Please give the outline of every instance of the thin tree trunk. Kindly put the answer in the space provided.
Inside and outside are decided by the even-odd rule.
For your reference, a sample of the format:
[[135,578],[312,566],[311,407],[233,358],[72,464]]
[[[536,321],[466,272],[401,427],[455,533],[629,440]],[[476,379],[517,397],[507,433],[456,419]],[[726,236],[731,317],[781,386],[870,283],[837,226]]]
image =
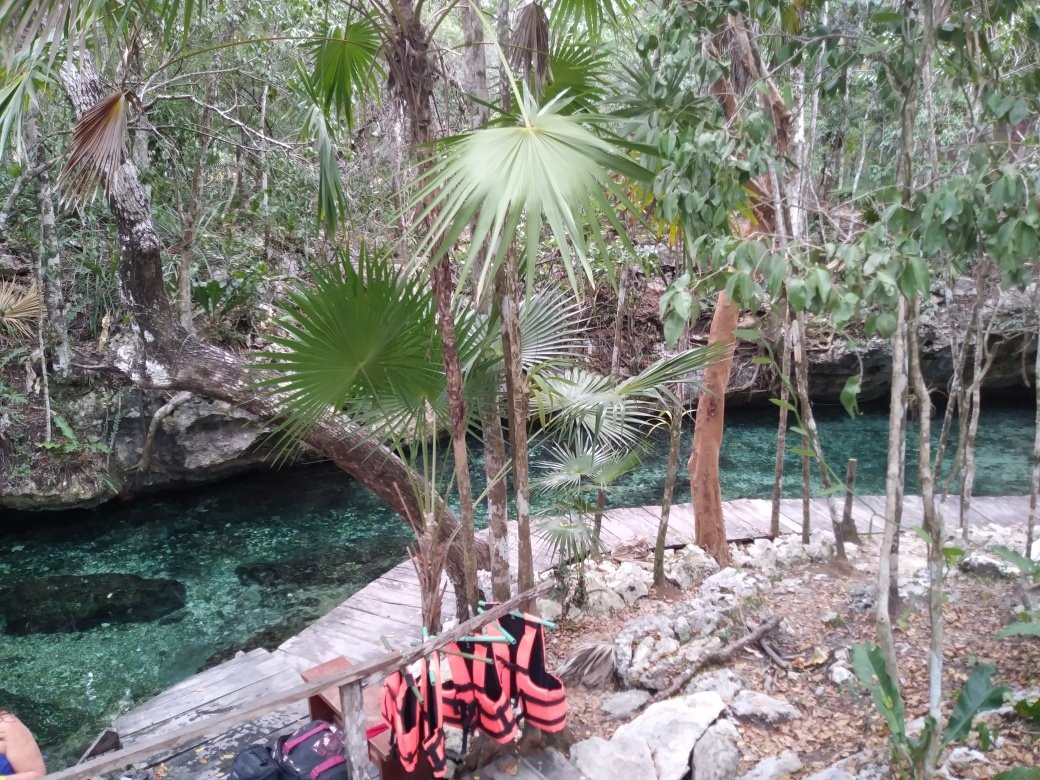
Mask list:
[[790,332],[790,307],[785,299],[783,303],[784,314],[782,334],[780,380],[780,403],[774,464],[774,477],[772,497],[770,532],[771,537],[775,539],[780,535],[780,513],[786,444],[790,380],[791,345]]
[[31,110],[25,122],[26,151],[30,165],[40,171],[35,177],[35,184],[40,244],[38,252],[40,284],[46,314],[42,321],[43,342],[41,347],[44,351],[42,359],[45,363],[49,351],[55,377],[59,382],[67,379],[71,371],[71,351],[65,319],[65,306],[62,285],[62,264],[47,156],[35,111]]
[[[498,0],[497,13],[497,34],[499,46],[504,56],[508,59],[511,40],[510,0]],[[502,108],[507,111],[511,104],[511,90],[507,70],[509,66],[507,61],[499,61],[499,100]]]
[[512,463],[514,498],[516,506],[518,545],[517,584],[518,592],[523,592],[533,586],[534,576],[531,540],[529,490],[528,436],[527,428],[528,391],[521,361],[521,343],[519,313],[520,292],[516,248],[510,247],[496,281],[497,293],[502,321],[502,330]]
[[477,600],[477,570],[474,549],[474,504],[468,462],[467,439],[467,412],[463,389],[463,382],[451,302],[453,289],[449,256],[445,255],[434,269],[433,282],[439,327],[442,341],[447,393],[449,407],[456,482],[459,494],[461,521],[461,538],[465,579],[465,593],[455,595],[465,600],[471,615],[476,614]]
[[963,448],[963,466],[961,470],[959,512],[959,525],[963,536],[966,540],[969,532],[967,518],[971,502],[975,476],[975,449],[981,405],[981,389],[983,366],[983,352],[985,348],[983,329],[980,316],[976,321],[972,365],[972,377],[969,393],[968,408],[961,411],[967,419]]
[[852,516],[853,504],[855,493],[856,478],[858,462],[856,458],[849,458],[847,465],[845,500],[842,517],[842,529],[845,541],[859,543],[859,534]]
[[655,546],[654,563],[654,584],[659,587],[665,584],[663,561],[664,553],[677,473],[680,450],[683,409],[681,392],[676,394],[669,424],[669,450],[665,480],[663,490],[661,512]]
[[[1040,327],[1038,327],[1035,362],[1034,363],[1034,388],[1036,409],[1032,476],[1031,480],[1029,512],[1027,526],[1026,544],[1024,553],[1027,558],[1031,557],[1037,514],[1038,494],[1040,494]],[[1040,286],[1038,286],[1037,295],[1037,312],[1040,316]]]
[[704,373],[703,388],[698,400],[695,422],[695,436],[688,463],[692,502],[695,520],[695,538],[697,545],[712,555],[721,566],[728,566],[731,560],[722,508],[721,491],[719,477],[719,463],[724,425],[725,398],[733,363],[735,347],[735,333],[739,312],[736,305],[728,300],[724,292],[719,292],[709,334],[708,345],[722,345],[727,348],[723,357],[708,365]]
[[808,357],[805,336],[805,327],[804,314],[798,311],[792,331],[792,346],[797,382],[796,386],[801,412],[801,421],[808,435],[809,443],[815,456],[836,543],[836,552],[839,561],[847,562],[844,544],[844,538],[835,497],[831,489],[832,483],[826,464],[808,390]]
[[[487,496],[487,507],[491,545],[490,550],[491,556],[490,567],[493,599],[504,602],[511,597],[508,521],[508,494],[506,478],[506,453],[498,391],[493,397],[481,403],[479,408],[484,447],[484,461],[488,487]],[[463,85],[469,94],[485,102],[489,100],[487,69],[483,23],[467,1],[459,7],[464,37],[463,66]],[[471,107],[474,126],[480,126],[488,120],[488,109],[475,100]],[[485,316],[490,316],[490,296],[481,296],[477,309]],[[473,275],[479,277],[479,269]]]
[[802,435],[801,440],[801,448],[803,452],[801,456],[801,487],[802,509],[801,544],[808,545],[811,539],[811,493],[810,476],[811,472],[810,461],[808,454],[810,444],[807,436]]
[[[620,365],[623,329],[623,321],[627,291],[627,284],[629,269],[628,263],[623,263],[619,277],[617,305],[616,307],[610,370],[611,376],[617,379],[620,375]],[[593,536],[594,548],[597,555],[600,548],[600,535],[603,515],[605,511],[607,495],[604,488],[600,487],[597,493],[597,500],[593,526]]]
[[923,509],[924,529],[928,536],[929,608],[930,639],[929,646],[929,715],[934,721],[934,728],[928,731],[923,769],[925,777],[933,777],[942,744],[941,735],[943,722],[942,705],[943,640],[944,632],[942,608],[943,604],[944,531],[942,515],[936,510],[934,498],[935,477],[931,463],[931,407],[930,392],[923,378],[917,330],[921,300],[918,296],[914,301],[911,325],[908,329],[909,367],[918,409],[919,427],[919,476]]
[[898,537],[902,492],[901,488],[904,432],[906,421],[906,397],[907,383],[905,349],[906,328],[905,319],[905,300],[900,296],[897,306],[897,328],[892,337],[892,374],[890,396],[889,438],[886,471],[886,494],[885,525],[881,546],[879,562],[876,622],[880,645],[884,655],[888,672],[893,680],[898,680],[898,666],[892,627],[892,583],[898,581],[898,563],[893,561],[893,549]]
[[[186,209],[183,220],[178,271],[178,293],[177,302],[181,326],[189,332],[193,332],[193,306],[191,277],[198,227],[202,211],[202,201],[203,179],[212,137],[212,105],[216,98],[216,76],[211,74],[207,79],[199,130],[199,151],[197,161],[189,185]],[[219,69],[219,62],[214,66]]]
[[[261,146],[258,155],[258,163],[260,170],[260,214],[263,225],[263,257],[266,263],[270,258],[271,238],[271,226],[269,200],[269,178],[266,147]],[[266,120],[269,92],[269,84],[265,83],[262,89],[260,104],[259,124],[261,131],[266,133]]]

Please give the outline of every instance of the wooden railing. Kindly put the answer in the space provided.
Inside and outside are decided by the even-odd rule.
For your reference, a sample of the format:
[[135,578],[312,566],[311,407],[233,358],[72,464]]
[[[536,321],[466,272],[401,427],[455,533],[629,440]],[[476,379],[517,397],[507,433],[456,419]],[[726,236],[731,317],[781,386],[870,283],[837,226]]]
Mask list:
[[493,621],[551,589],[553,580],[547,580],[508,601],[490,608],[470,619],[408,650],[392,652],[342,671],[257,700],[227,713],[206,719],[159,737],[143,741],[133,747],[102,755],[64,770],[46,775],[53,780],[88,780],[106,772],[124,769],[135,762],[186,746],[202,737],[219,734],[237,724],[257,718],[279,708],[311,697],[330,687],[337,686],[340,691],[343,721],[345,756],[353,778],[368,777],[369,761],[365,730],[362,692],[364,687],[381,682],[387,675],[424,657],[463,637],[474,633]]

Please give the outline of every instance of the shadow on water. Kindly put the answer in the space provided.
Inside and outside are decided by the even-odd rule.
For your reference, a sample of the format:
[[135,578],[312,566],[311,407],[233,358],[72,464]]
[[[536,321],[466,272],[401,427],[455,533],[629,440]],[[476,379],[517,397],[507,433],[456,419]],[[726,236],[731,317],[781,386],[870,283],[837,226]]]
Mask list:
[[[276,646],[401,560],[411,536],[407,527],[377,499],[330,464],[256,474],[213,485],[81,511],[5,517],[0,532],[0,590],[30,578],[115,573],[180,583],[186,595],[185,606],[154,620],[135,620],[137,613],[107,615],[84,631],[18,634],[0,633],[0,706],[19,713],[36,732],[53,767],[65,766],[117,713],[243,648]],[[977,495],[1028,493],[1034,410],[1028,407],[991,407],[984,410],[979,440]],[[724,498],[770,496],[776,429],[775,408],[729,410],[722,460]],[[816,411],[829,463],[842,475],[847,457],[859,458],[859,493],[883,493],[887,419],[885,410],[872,407],[853,420],[838,407],[822,407]],[[658,504],[667,454],[667,433],[660,431],[640,468],[623,478],[610,499],[613,506]],[[785,494],[799,495],[799,458],[787,455]],[[472,464],[476,491],[484,489],[482,453],[475,447]],[[688,497],[688,483],[681,467],[677,495]],[[911,493],[917,465],[912,456],[906,470]],[[690,448],[689,429],[683,439],[683,464]]]

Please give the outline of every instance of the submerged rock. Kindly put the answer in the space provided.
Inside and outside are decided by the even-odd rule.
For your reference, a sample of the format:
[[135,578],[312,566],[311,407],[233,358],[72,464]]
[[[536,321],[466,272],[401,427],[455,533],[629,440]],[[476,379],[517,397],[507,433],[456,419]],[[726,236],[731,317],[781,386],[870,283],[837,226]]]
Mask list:
[[266,586],[281,585],[303,586],[320,585],[339,585],[350,582],[363,583],[378,577],[387,567],[377,560],[370,564],[360,563],[358,550],[341,548],[308,550],[306,554],[273,561],[256,561],[236,566],[235,573],[242,584]]
[[183,607],[186,601],[186,587],[178,581],[164,578],[148,579],[132,574],[105,573],[107,574],[65,575],[21,580],[0,585],[0,613],[6,618],[6,633],[18,635],[83,631],[107,623],[130,623],[156,620]]

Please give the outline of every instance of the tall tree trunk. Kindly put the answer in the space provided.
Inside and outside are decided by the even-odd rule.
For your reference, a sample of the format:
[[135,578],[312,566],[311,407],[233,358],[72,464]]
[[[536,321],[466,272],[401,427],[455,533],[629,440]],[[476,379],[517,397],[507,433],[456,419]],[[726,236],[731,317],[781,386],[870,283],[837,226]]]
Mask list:
[[[265,262],[270,261],[271,239],[271,225],[269,199],[269,176],[267,156],[267,149],[261,145],[258,152],[258,165],[260,169],[260,215],[263,225],[263,257]],[[262,132],[267,133],[266,124],[269,93],[269,84],[265,83],[262,89],[260,104],[259,125]]]
[[796,367],[797,389],[801,411],[801,421],[808,435],[809,442],[816,460],[835,539],[837,556],[840,561],[847,562],[840,516],[836,500],[832,489],[832,482],[826,464],[808,390],[808,356],[805,335],[805,325],[804,314],[799,311],[796,315],[796,320],[791,330],[792,336],[792,349]]
[[897,328],[892,337],[892,373],[890,395],[889,435],[886,473],[885,525],[881,546],[879,562],[876,622],[880,645],[884,654],[888,671],[893,679],[898,679],[898,666],[892,627],[893,600],[892,583],[896,583],[896,599],[898,599],[898,562],[893,560],[893,549],[898,537],[902,495],[902,471],[904,432],[906,421],[906,399],[907,381],[905,347],[906,341],[905,300],[901,296],[897,305]]
[[692,502],[695,520],[695,542],[712,555],[721,566],[728,566],[731,560],[722,508],[721,490],[719,478],[719,463],[724,425],[725,397],[733,364],[735,345],[735,333],[739,312],[737,306],[728,300],[724,292],[719,292],[709,333],[708,346],[723,345],[727,348],[724,356],[707,366],[703,380],[703,389],[698,399],[695,423],[695,436],[688,463]]
[[780,508],[781,504],[786,443],[790,380],[791,345],[790,332],[790,307],[785,299],[782,303],[784,312],[782,333],[780,379],[780,403],[774,464],[774,473],[770,527],[770,535],[775,540],[780,534]]
[[[487,509],[491,542],[491,578],[493,599],[506,602],[511,596],[508,521],[508,494],[506,478],[506,453],[499,394],[495,392],[494,397],[481,403],[479,408],[484,447],[484,461],[488,487],[487,496]],[[463,86],[469,94],[486,103],[489,99],[487,68],[483,23],[467,1],[459,6],[464,37],[463,70]],[[474,125],[479,127],[488,120],[487,107],[474,100],[471,111]],[[490,316],[490,296],[481,296],[477,309],[485,316]],[[479,269],[473,276],[479,277]]]
[[[121,167],[118,180],[107,197],[120,239],[119,277],[124,298],[140,338],[135,353],[112,353],[97,369],[119,373],[141,388],[172,391],[185,390],[205,397],[225,401],[256,416],[263,423],[277,420],[281,413],[279,398],[257,391],[262,373],[239,355],[199,339],[182,328],[168,299],[163,279],[160,242],[150,212],[150,203],[132,162],[128,158]],[[391,452],[343,416],[330,414],[310,431],[304,440],[373,492],[421,534],[425,522],[412,486],[426,491],[425,481]],[[62,86],[78,117],[104,97],[100,81],[89,58],[68,59],[59,70]],[[461,542],[453,536],[457,523],[444,503],[438,500],[434,509],[438,522],[453,535],[446,569],[458,593],[464,592]],[[486,559],[485,549],[477,551]]]
[[[45,310],[42,326],[44,348],[49,350],[54,374],[59,381],[68,379],[71,369],[71,351],[65,319],[65,306],[62,285],[62,267],[60,247],[58,239],[52,189],[45,146],[39,127],[35,110],[30,110],[24,125],[26,150],[30,166],[39,171],[35,178],[35,185],[40,244],[38,252],[40,284]],[[41,360],[47,362],[46,351]]]
[[514,499],[516,503],[518,547],[517,582],[518,592],[524,592],[533,586],[534,577],[530,522],[528,438],[527,426],[528,392],[521,360],[521,342],[519,312],[520,288],[516,247],[510,247],[496,279],[496,290],[502,322],[502,329],[512,465]]
[[810,444],[807,436],[803,435],[801,439],[801,487],[802,509],[801,544],[808,545],[811,540],[811,489],[810,478],[811,474],[810,459],[808,453]]
[[919,476],[923,509],[923,525],[928,538],[929,604],[930,641],[929,646],[929,715],[934,721],[934,728],[929,731],[925,749],[924,776],[932,778],[942,746],[941,734],[943,721],[942,702],[943,645],[944,631],[942,608],[943,604],[944,532],[942,515],[937,510],[934,498],[935,475],[932,469],[930,428],[932,408],[929,389],[923,378],[918,337],[920,301],[919,295],[913,302],[913,313],[908,333],[909,368],[918,410],[919,434]]

